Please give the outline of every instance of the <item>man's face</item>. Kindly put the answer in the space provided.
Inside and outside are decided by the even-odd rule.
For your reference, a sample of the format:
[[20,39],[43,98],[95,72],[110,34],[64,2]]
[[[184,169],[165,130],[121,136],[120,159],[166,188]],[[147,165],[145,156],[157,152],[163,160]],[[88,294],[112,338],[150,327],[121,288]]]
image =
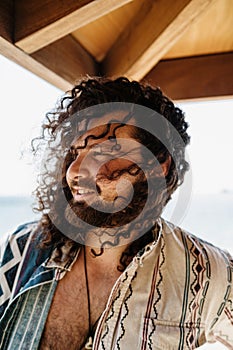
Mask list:
[[[134,138],[134,126],[130,125],[122,125],[119,123],[113,123],[108,128],[106,123],[117,116],[110,114],[106,114],[102,119],[103,125],[97,126],[92,121],[91,128],[71,144],[71,152],[73,155],[73,160],[68,169],[66,175],[66,179],[73,198],[72,203],[75,208],[75,212],[83,219],[91,224],[95,224],[95,219],[97,224],[101,226],[106,224],[106,218],[111,214],[116,226],[122,224],[123,217],[121,211],[131,202],[135,188],[143,186],[145,192],[147,188],[146,183],[145,175],[140,169],[140,164],[143,160],[141,146]],[[135,215],[137,215],[139,208],[134,208]],[[125,112],[119,112],[123,117]],[[89,210],[91,217],[87,218]],[[98,214],[98,212],[104,212],[104,214]],[[102,218],[99,223],[100,216]]]

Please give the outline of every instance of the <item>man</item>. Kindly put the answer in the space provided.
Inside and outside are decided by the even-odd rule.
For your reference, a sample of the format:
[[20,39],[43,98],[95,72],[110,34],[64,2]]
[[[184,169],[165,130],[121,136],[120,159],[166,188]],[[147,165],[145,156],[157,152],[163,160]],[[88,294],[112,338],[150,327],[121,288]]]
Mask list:
[[33,141],[35,153],[44,152],[39,184],[36,193],[38,201],[38,210],[43,214],[39,222],[25,224],[7,239],[2,249],[1,270],[1,319],[0,323],[1,349],[59,349],[194,349],[207,342],[219,341],[233,349],[232,260],[228,254],[162,219],[161,213],[176,188],[182,183],[188,167],[184,154],[189,138],[183,113],[158,89],[122,78],[114,79],[94,78],[81,81],[74,89],[63,98],[59,106],[48,114],[41,138]]

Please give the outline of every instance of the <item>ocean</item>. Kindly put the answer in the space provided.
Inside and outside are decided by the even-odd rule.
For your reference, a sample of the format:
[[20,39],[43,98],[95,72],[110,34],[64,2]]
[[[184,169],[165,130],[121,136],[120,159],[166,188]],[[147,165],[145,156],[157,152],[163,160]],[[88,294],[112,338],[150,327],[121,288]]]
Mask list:
[[[221,247],[227,249],[233,254],[233,192],[226,193],[203,195],[194,195],[185,211],[185,213],[181,215],[173,215],[175,204],[174,200],[170,203],[162,216],[201,238]],[[38,220],[40,215],[33,212],[32,208],[33,204],[33,198],[29,197],[0,197],[0,236],[5,232],[11,232],[20,224],[31,221]]]
[[39,215],[33,212],[32,207],[33,199],[30,197],[10,196],[8,197],[0,197],[0,232],[3,233],[7,232],[11,232],[17,228],[21,224],[27,222],[33,221],[39,218]]

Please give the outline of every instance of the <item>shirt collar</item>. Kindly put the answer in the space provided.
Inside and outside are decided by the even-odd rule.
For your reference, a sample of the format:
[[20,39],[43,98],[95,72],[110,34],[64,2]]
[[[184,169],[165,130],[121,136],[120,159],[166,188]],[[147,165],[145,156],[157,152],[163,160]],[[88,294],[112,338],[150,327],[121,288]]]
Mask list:
[[[74,249],[71,241],[67,241],[62,247],[56,248],[53,250],[51,256],[45,261],[44,266],[47,268],[55,268],[65,272],[70,271],[72,267],[76,261],[81,249],[81,247]],[[155,223],[153,231],[154,241],[150,243],[144,247],[137,253],[136,257],[141,260],[153,250],[160,238],[162,233],[162,219],[158,218]]]

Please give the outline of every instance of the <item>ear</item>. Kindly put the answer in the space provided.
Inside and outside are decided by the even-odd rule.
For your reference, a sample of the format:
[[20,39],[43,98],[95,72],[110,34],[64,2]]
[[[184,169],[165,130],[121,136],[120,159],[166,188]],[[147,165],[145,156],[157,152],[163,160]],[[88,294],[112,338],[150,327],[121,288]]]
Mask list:
[[168,155],[165,161],[159,165],[157,166],[156,173],[156,177],[166,177],[169,171],[171,163],[171,157],[172,156]]

